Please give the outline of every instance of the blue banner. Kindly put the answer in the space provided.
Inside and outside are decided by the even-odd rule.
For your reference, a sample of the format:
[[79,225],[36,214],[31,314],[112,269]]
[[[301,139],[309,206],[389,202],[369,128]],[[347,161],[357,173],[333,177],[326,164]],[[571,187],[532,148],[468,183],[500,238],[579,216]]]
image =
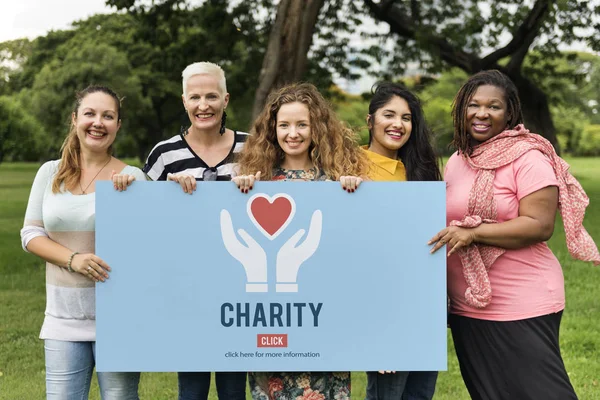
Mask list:
[[445,225],[445,184],[440,182],[364,182],[354,194],[345,193],[337,182],[258,182],[249,194],[241,194],[231,182],[200,182],[194,195],[185,194],[175,182],[136,182],[124,192],[116,192],[110,182],[98,182],[96,196],[96,253],[113,268],[108,281],[96,285],[97,327],[97,370],[102,371],[294,371],[443,370],[447,368],[445,251],[430,255],[427,241]]

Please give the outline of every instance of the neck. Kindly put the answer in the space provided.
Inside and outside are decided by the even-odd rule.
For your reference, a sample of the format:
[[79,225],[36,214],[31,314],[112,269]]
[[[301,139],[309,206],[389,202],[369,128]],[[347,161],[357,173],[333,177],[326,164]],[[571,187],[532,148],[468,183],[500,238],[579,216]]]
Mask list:
[[196,143],[209,146],[220,142],[227,133],[226,131],[222,136],[219,131],[220,130],[220,126],[214,129],[202,130],[196,128],[193,126],[189,128],[187,138],[191,140]]
[[375,153],[391,159],[397,160],[398,158],[398,154],[397,150],[391,150],[384,147],[380,145],[374,141],[372,141],[368,149],[369,150]]
[[313,164],[307,154],[297,157],[286,155],[285,159],[281,166],[285,169],[292,170],[307,170],[313,167]]
[[113,157],[105,152],[100,153],[96,152],[92,152],[81,148],[80,154],[81,158],[81,168],[85,169],[88,168],[102,167]]

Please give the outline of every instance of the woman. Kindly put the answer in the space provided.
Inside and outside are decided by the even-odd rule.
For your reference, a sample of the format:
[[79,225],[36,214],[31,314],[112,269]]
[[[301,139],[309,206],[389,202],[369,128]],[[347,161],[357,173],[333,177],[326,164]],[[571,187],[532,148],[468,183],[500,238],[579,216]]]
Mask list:
[[[190,126],[182,133],[159,143],[152,150],[143,169],[150,179],[159,181],[170,180],[178,182],[186,193],[192,194],[196,189],[197,185],[196,181],[231,181],[234,155],[241,150],[248,134],[226,128],[226,109],[229,99],[224,72],[218,65],[207,62],[199,62],[187,66],[182,73],[183,81],[183,105],[190,121]],[[210,386],[210,372],[179,372],[179,400],[192,400],[207,399]],[[215,374],[218,395],[220,399],[232,400],[245,399],[246,389],[246,372],[219,372]]]
[[[368,176],[375,181],[440,181],[441,177],[434,151],[429,140],[430,134],[425,122],[420,102],[416,96],[398,84],[384,82],[378,85],[369,106],[367,121],[369,132],[369,145],[363,148],[372,163]],[[379,371],[379,372],[367,372],[367,400],[403,399],[408,400],[424,399],[431,400],[434,394],[437,377],[437,372],[422,371],[406,372]]]
[[[307,181],[340,180],[346,191],[353,192],[368,169],[366,157],[356,145],[352,131],[344,127],[331,108],[312,84],[291,84],[271,93],[263,110],[254,124],[251,134],[239,160],[240,175],[233,179],[242,192],[248,193],[257,178],[272,181],[292,180]],[[252,395],[254,400],[308,398],[341,400],[350,398],[350,372],[273,372],[269,373],[248,373]]]
[[472,399],[577,399],[564,366],[559,347],[559,327],[565,305],[564,280],[560,264],[545,242],[552,236],[557,207],[562,214],[569,250],[574,257],[598,263],[600,259],[596,246],[582,225],[585,208],[589,201],[580,185],[568,171],[568,165],[558,157],[548,141],[525,129],[517,89],[510,79],[498,71],[485,71],[472,76],[456,94],[452,113],[455,129],[453,144],[458,150],[449,160],[446,167],[448,226],[432,238],[433,252],[448,244],[448,289],[450,301],[449,322],[464,381]]
[[182,73],[183,85],[182,101],[191,125],[181,133],[157,144],[152,150],[143,169],[150,179],[156,181],[172,180],[178,182],[186,193],[192,194],[197,188],[196,181],[231,181],[234,155],[241,151],[248,134],[232,130],[226,127],[226,110],[229,100],[224,72],[218,65],[208,62],[197,62],[187,66]]
[[[70,132],[62,145],[62,159],[46,162],[39,170],[33,183],[21,236],[23,248],[46,261],[47,308],[40,336],[45,341],[46,385],[48,399],[80,399],[87,398],[95,362],[95,283],[107,280],[111,269],[102,259],[94,254],[95,181],[108,180],[117,170],[136,179],[146,180],[142,171],[111,156],[111,148],[121,124],[120,100],[113,90],[100,86],[90,86],[77,94],[72,116]],[[97,372],[102,399],[138,399],[139,373],[121,373]],[[115,188],[123,189],[128,183],[114,179]]]

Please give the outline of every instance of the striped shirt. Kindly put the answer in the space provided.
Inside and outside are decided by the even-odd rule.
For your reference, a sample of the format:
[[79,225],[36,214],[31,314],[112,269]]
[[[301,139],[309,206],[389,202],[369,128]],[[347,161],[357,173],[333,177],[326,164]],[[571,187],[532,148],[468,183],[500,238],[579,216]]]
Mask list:
[[150,179],[162,181],[167,180],[167,173],[183,173],[191,175],[195,177],[197,181],[202,181],[205,170],[209,169],[217,172],[217,181],[230,181],[234,172],[234,156],[241,151],[248,136],[248,133],[234,131],[234,142],[229,153],[225,158],[215,166],[209,166],[194,152],[185,139],[183,135],[177,135],[167,140],[159,142],[152,150],[143,169]]
[[[24,226],[21,232],[24,249],[34,236],[46,236],[55,242],[71,250],[81,253],[95,253],[95,192],[83,195],[74,195],[68,191],[52,193],[52,184],[59,167],[60,159],[44,163],[37,173],[33,183],[25,216]],[[84,275],[72,272],[46,261],[46,310],[40,338],[67,341],[95,341],[95,283]],[[139,168],[127,166],[119,173],[132,175],[138,180],[145,181],[145,176]]]

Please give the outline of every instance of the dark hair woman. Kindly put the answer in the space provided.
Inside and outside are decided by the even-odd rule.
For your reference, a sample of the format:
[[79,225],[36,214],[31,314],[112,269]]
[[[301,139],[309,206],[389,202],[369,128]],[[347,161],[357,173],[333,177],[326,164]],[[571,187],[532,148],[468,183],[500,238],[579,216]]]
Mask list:
[[449,322],[464,381],[473,399],[577,399],[564,366],[559,347],[559,327],[565,304],[564,281],[561,266],[545,242],[552,236],[557,209],[562,213],[569,252],[576,258],[600,263],[597,247],[582,225],[585,209],[589,201],[581,186],[568,171],[568,165],[558,156],[547,140],[528,131],[522,124],[522,113],[516,87],[507,76],[496,70],[480,72],[469,79],[455,97],[453,112],[455,133],[453,142],[458,151],[448,160],[445,175],[447,186],[447,227],[431,238],[432,253],[446,244],[448,249],[448,289],[450,301]]

